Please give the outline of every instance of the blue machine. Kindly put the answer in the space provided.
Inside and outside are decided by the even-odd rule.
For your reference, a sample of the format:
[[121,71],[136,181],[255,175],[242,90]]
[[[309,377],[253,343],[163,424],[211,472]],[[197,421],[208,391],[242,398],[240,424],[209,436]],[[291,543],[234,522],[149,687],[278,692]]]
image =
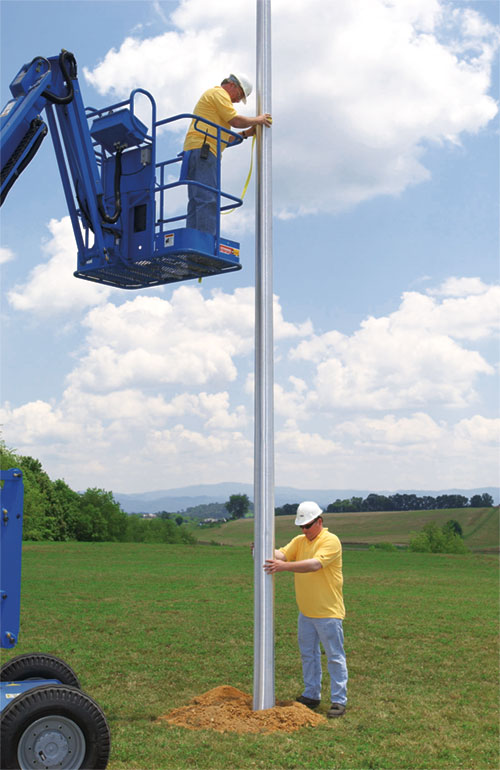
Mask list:
[[[243,141],[239,135],[186,112],[158,122],[154,98],[144,89],[133,90],[128,100],[100,109],[84,108],[73,54],[63,50],[57,58],[37,57],[22,67],[10,85],[12,97],[0,114],[1,187],[0,206],[22,171],[31,161],[50,130],[77,247],[76,277],[120,288],[135,289],[215,275],[241,269],[238,243],[220,237],[220,212],[241,206],[243,200],[221,190],[220,160],[224,144],[235,146]],[[0,766],[2,770],[35,768],[41,770],[101,770],[107,767],[111,739],[106,719],[98,704],[83,692],[71,666],[51,655],[34,653],[16,656],[0,667],[1,740],[0,745]],[[15,469],[0,472],[1,513],[0,528],[1,568],[0,638],[2,648],[13,649],[19,636],[23,491],[22,472]],[[184,153],[160,162],[156,160],[157,134],[161,127],[184,119],[195,120],[195,130],[216,136],[218,150],[217,187],[213,188],[187,179]],[[172,216],[167,196],[174,188],[196,184],[214,192],[217,204],[217,227],[214,235],[181,226],[186,214]],[[139,93],[148,99],[151,107],[150,129],[137,117],[135,106]],[[171,181],[175,163],[179,169],[178,179]]]
[[[104,770],[107,765],[110,748],[110,732],[105,716],[96,702],[80,689],[79,681],[69,665],[54,656],[45,654],[24,654],[13,658],[2,665],[0,671],[0,767],[4,770],[27,770],[33,768],[40,770]],[[22,472],[17,469],[0,472],[1,513],[0,528],[1,581],[0,628],[1,647],[10,649],[16,645],[19,633],[21,574],[23,495]]]
[[22,537],[23,487],[22,472],[16,469],[5,471],[0,471],[0,479],[2,483],[1,495],[0,554],[1,559],[0,566],[0,647],[8,649],[15,646],[19,635],[20,615],[21,557]]
[[[59,56],[46,59],[40,56],[23,66],[10,85],[12,97],[0,114],[1,184],[1,203],[20,174],[34,156],[49,128],[53,143],[78,250],[76,277],[125,289],[136,289],[240,270],[239,243],[222,238],[220,234],[220,212],[242,206],[242,199],[221,190],[221,149],[226,145],[237,146],[242,140],[239,134],[223,130],[214,123],[186,113],[157,121],[155,100],[146,90],[135,89],[128,100],[98,110],[84,107],[77,76],[77,66],[73,54],[63,50]],[[219,149],[216,189],[187,179],[183,152],[160,163],[156,158],[157,135],[160,128],[174,122],[194,118],[196,130],[214,135]],[[180,226],[187,215],[169,216],[168,194],[172,189],[189,183],[212,190],[217,200],[217,233],[211,234]],[[147,128],[134,113],[137,94],[145,96],[151,104],[151,129]],[[166,181],[175,163],[180,168],[177,181]],[[40,117],[43,111],[48,124]]]

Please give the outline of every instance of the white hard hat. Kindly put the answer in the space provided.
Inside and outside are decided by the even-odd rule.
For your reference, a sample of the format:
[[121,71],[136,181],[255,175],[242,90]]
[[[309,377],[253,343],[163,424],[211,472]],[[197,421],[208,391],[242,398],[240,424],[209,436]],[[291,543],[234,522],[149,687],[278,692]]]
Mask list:
[[228,80],[232,80],[242,89],[243,93],[242,101],[246,104],[246,98],[252,93],[253,87],[251,82],[245,75],[241,74],[237,75],[233,73],[231,73]]
[[305,526],[323,514],[323,512],[316,502],[310,501],[304,501],[298,506],[296,514],[295,525],[300,526]]

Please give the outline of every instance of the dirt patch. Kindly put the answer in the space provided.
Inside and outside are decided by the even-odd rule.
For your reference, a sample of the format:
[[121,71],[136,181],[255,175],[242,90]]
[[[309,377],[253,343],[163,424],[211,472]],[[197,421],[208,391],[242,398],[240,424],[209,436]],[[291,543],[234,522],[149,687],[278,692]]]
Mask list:
[[252,711],[253,697],[230,686],[224,685],[215,688],[202,695],[196,697],[186,706],[175,709],[157,718],[157,723],[165,722],[190,729],[210,729],[219,732],[253,733],[292,732],[307,726],[316,726],[327,722],[325,717],[312,711],[303,705],[293,701],[282,702],[272,708],[259,711]]

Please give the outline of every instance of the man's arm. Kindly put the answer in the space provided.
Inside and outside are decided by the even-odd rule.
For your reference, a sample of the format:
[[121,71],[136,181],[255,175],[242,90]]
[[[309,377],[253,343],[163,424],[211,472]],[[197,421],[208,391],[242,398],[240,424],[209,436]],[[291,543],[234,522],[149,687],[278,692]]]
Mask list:
[[[322,568],[321,562],[317,559],[314,558],[298,561],[287,562],[284,557],[281,551],[275,551],[275,559],[267,560],[264,565],[264,569],[267,574],[271,574],[284,571],[299,573],[303,573],[314,572]],[[281,557],[277,555],[281,553]]]
[[256,130],[256,125],[262,125],[271,126],[272,122],[271,114],[264,114],[254,117],[248,117],[238,114],[228,122],[234,128],[240,128],[247,129],[239,134],[244,138],[248,138],[254,135]]
[[256,125],[263,125],[270,126],[272,123],[271,115],[266,113],[253,117],[245,116],[238,114],[228,122],[234,128],[252,128],[255,130]]

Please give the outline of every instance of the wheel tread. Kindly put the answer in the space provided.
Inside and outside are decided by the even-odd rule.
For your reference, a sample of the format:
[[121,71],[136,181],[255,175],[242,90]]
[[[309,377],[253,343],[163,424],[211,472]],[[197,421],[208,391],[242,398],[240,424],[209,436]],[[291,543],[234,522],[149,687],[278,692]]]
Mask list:
[[88,741],[87,752],[94,752],[91,765],[86,759],[84,767],[90,770],[102,770],[106,769],[110,748],[110,734],[106,719],[98,704],[87,694],[76,688],[64,685],[43,685],[33,689],[14,699],[3,711],[1,717],[2,751],[2,770],[18,766],[5,758],[4,754],[14,740],[16,746],[20,736],[29,724],[28,714],[36,715],[35,719],[58,714],[71,718],[83,729],[74,715],[77,711],[86,716],[88,724],[92,724],[93,732],[92,741]]
[[29,678],[51,678],[58,679],[62,684],[80,688],[80,683],[73,669],[64,661],[52,655],[41,653],[30,653],[17,656],[6,662],[0,669],[0,681],[23,681]]

